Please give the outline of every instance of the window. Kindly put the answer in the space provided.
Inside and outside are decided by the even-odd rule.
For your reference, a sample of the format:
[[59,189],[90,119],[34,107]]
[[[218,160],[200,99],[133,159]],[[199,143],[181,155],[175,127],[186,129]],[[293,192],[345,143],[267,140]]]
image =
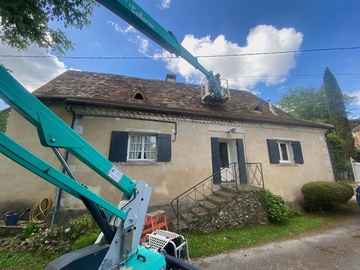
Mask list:
[[157,142],[156,136],[142,135],[129,135],[129,141],[128,146],[129,144],[128,153],[128,160],[151,160],[155,161],[156,160],[157,146],[156,148]]
[[279,154],[280,162],[290,162],[289,155],[289,142],[277,142],[279,150]]
[[304,163],[301,146],[300,142],[298,141],[272,140],[268,139],[267,141],[269,154],[270,163],[272,164],[287,163],[303,164]]
[[171,134],[159,134],[155,135],[151,134],[138,134],[120,131],[113,131],[111,138],[109,156],[109,160],[113,162],[141,161],[160,162],[169,162],[171,159]]

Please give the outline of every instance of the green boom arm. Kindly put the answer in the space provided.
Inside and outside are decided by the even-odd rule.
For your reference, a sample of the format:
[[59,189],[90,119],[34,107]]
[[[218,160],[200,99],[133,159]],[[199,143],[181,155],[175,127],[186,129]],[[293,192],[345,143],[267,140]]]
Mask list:
[[204,74],[208,81],[212,92],[213,92],[216,101],[223,101],[225,98],[223,92],[222,94],[221,86],[211,70],[210,72],[202,66],[195,57],[180,44],[172,33],[166,30],[160,25],[148,14],[132,0],[96,0],[101,4],[107,8],[140,31],[169,52],[181,57],[194,67]]
[[[38,134],[42,145],[47,147],[64,148],[121,191],[129,198],[133,195],[136,183],[124,174],[80,136],[53,113],[34,96],[30,93],[18,82],[2,67],[0,67],[0,97],[8,103],[14,109],[37,128]],[[22,147],[13,143],[10,138],[6,139],[7,136],[1,133],[1,151],[23,166],[24,162],[28,164],[28,169],[42,177],[41,173],[46,176],[45,179],[60,187],[77,197],[82,194],[84,196],[102,206],[109,211],[124,219],[127,215],[114,208],[108,202],[95,194],[89,195],[89,191],[84,192],[83,187],[75,182],[74,180],[68,181],[70,178],[39,159]],[[51,179],[60,179],[53,176],[55,172],[57,176],[62,174],[60,181],[49,181]],[[29,162],[36,164],[30,166]]]

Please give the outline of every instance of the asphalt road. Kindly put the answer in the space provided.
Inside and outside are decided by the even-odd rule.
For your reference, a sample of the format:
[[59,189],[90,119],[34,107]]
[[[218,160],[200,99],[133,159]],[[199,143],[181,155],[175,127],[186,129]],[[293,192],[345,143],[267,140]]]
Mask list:
[[308,269],[315,270],[352,269],[360,269],[360,209],[356,215],[319,230],[282,241],[278,241],[251,248],[244,249],[223,253],[215,256],[197,259],[192,261],[192,264],[205,270],[232,269],[230,270],[241,269],[245,270],[248,269],[277,269]]

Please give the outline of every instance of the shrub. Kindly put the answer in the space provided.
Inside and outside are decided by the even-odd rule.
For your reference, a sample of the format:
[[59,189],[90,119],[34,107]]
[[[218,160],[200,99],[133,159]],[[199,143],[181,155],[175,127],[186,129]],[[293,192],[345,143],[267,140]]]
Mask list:
[[72,246],[72,250],[74,251],[91,245],[94,244],[99,235],[99,232],[97,231],[90,231],[88,232],[87,232],[76,240]]
[[321,211],[330,211],[334,209],[334,207],[340,204],[343,204],[350,200],[354,193],[353,188],[349,184],[337,182],[329,182],[320,181],[316,182],[310,182],[304,185],[301,190],[304,198],[304,205],[305,210],[312,212]]
[[23,232],[23,236],[26,238],[33,234],[34,233],[38,232],[39,229],[36,223],[32,222],[30,223],[24,228]]
[[88,213],[78,218],[70,220],[65,226],[60,226],[54,225],[49,228],[41,227],[34,223],[30,223],[24,230],[24,234],[19,237],[6,238],[6,239],[0,242],[0,252],[11,252],[16,251],[35,252],[45,252],[62,253],[72,251],[72,245],[76,242],[74,249],[81,248],[89,244],[93,244],[100,232],[92,218]]
[[273,194],[270,190],[259,191],[259,198],[261,202],[267,213],[268,218],[269,222],[276,223],[284,223],[288,221],[289,217],[289,208],[281,197],[281,196]]

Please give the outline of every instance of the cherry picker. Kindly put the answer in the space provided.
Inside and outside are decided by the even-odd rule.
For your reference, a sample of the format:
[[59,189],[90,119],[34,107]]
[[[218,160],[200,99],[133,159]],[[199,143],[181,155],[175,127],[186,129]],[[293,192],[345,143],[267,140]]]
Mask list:
[[[4,68],[0,66],[0,97],[29,122],[36,127],[42,146],[51,148],[65,170],[61,171],[35,155],[3,133],[0,133],[0,152],[25,168],[82,201],[96,222],[102,232],[96,244],[60,257],[48,265],[46,269],[135,269],[197,269],[197,268],[162,251],[156,250],[139,245],[142,229],[151,195],[151,188],[143,181],[135,182],[107,159],[67,125],[10,75]],[[230,98],[221,84],[218,76],[207,70],[177,41],[173,34],[162,27],[132,0],[96,0],[170,52],[183,58],[205,75],[206,81],[203,102],[223,102]],[[63,149],[81,161],[104,179],[121,191],[123,195],[118,206],[115,206],[88,189],[78,181],[59,149]],[[110,217],[104,213],[110,213]]]

